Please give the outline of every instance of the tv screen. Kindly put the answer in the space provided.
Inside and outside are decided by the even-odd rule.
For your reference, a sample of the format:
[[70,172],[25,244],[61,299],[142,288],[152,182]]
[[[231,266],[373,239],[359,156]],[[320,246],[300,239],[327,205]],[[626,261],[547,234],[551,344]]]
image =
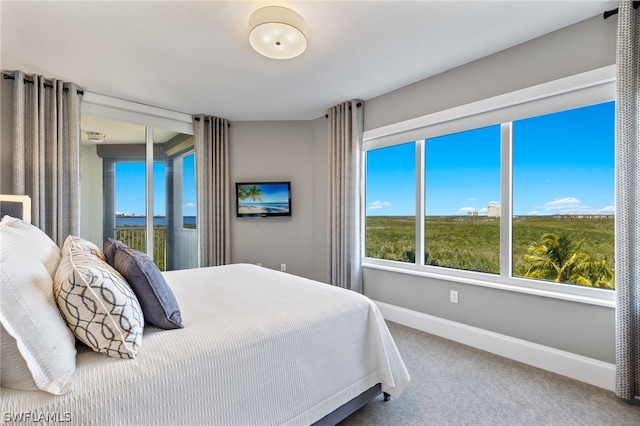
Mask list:
[[237,217],[264,217],[291,216],[291,187],[290,182],[244,182],[240,183],[236,183],[236,197]]

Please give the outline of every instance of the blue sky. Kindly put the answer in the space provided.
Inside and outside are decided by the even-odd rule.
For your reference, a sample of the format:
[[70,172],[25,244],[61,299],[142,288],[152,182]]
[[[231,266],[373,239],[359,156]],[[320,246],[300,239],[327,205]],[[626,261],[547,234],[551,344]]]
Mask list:
[[[581,213],[613,213],[614,197],[614,102],[602,104],[513,122],[513,193],[514,215],[576,214]],[[427,215],[466,215],[468,211],[478,211],[479,216],[487,213],[487,206],[500,203],[500,132],[498,125],[426,140],[426,203],[425,210]],[[367,215],[415,215],[415,151],[414,142],[367,152]]]
[[[142,161],[133,163],[116,163],[116,213],[131,214],[138,216],[145,216],[145,196],[146,182],[145,165]],[[193,155],[187,155],[183,162],[183,216],[196,216],[195,166]],[[164,162],[156,162],[154,166],[154,216],[165,216],[166,193],[165,189],[166,181],[166,166]]]

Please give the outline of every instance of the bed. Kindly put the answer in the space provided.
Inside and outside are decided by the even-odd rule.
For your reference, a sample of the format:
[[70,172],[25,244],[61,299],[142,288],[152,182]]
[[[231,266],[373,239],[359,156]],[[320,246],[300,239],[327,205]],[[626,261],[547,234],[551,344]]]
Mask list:
[[30,419],[45,419],[74,424],[209,424],[216,425],[283,424],[300,425],[336,423],[382,392],[398,398],[409,381],[409,375],[377,306],[363,295],[289,274],[249,264],[233,264],[223,266],[166,272],[162,273],[180,307],[184,328],[168,330],[145,324],[140,350],[134,359],[111,358],[78,343],[75,370],[72,377],[73,390],[60,396],[42,391],[26,391],[1,388],[0,403],[5,423],[23,421],[27,412]]

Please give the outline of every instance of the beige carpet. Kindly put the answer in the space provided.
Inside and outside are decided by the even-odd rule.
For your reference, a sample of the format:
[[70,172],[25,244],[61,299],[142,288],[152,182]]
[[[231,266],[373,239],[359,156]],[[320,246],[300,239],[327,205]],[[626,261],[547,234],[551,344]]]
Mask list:
[[341,426],[370,425],[625,425],[640,426],[640,406],[635,406],[621,400],[612,392],[454,342],[393,323],[387,323],[411,376],[411,382],[401,397],[385,402],[379,397],[342,422]]

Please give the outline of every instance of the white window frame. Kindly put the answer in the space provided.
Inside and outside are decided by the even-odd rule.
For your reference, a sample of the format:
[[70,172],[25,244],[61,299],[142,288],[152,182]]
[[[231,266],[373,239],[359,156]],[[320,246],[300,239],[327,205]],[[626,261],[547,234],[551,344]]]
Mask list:
[[[616,67],[612,65],[561,79],[393,124],[365,131],[363,135],[363,157],[367,151],[396,145],[412,141],[416,142],[416,232],[416,263],[409,263],[364,257],[362,261],[363,267],[388,270],[403,273],[488,287],[610,307],[615,307],[615,291],[516,277],[512,277],[512,142],[511,138],[513,121],[615,100],[615,83]],[[424,208],[425,203],[424,180],[424,139],[480,128],[501,123],[501,167],[500,274],[492,274],[424,265]],[[366,212],[362,211],[363,221],[366,222]]]

